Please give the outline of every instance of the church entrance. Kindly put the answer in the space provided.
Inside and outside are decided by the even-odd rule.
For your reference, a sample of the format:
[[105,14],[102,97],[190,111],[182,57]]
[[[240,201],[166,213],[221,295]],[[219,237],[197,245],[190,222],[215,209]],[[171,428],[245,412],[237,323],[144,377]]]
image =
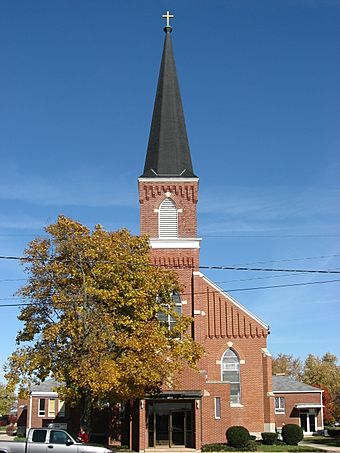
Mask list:
[[193,414],[193,401],[156,401],[148,400],[148,431],[149,447],[177,447],[179,446],[193,448],[194,431]]

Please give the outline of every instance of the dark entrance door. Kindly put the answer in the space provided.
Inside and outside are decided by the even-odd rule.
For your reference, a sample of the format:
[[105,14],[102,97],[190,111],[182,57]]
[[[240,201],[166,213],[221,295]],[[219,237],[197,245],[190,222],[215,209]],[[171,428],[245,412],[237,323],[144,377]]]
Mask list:
[[170,415],[171,419],[170,430],[170,445],[178,446],[179,445],[184,446],[186,442],[185,443],[185,439],[186,411],[172,411]]
[[169,443],[169,418],[170,420],[169,414],[156,413],[155,416],[155,435],[156,439],[155,440],[156,445],[168,445]]
[[192,421],[193,403],[186,401],[175,402],[151,401],[148,404],[148,429],[149,447],[165,446],[172,447],[176,446],[193,447],[193,425]]

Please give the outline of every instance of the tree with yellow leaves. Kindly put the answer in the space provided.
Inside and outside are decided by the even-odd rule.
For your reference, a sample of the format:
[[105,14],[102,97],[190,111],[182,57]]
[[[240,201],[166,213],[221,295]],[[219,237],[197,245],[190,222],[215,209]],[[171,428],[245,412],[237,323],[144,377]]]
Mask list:
[[[175,273],[151,264],[147,237],[132,236],[127,230],[108,232],[98,225],[91,231],[80,223],[60,215],[58,221],[46,228],[48,238],[37,238],[29,244],[23,260],[28,274],[28,282],[19,292],[26,303],[18,318],[25,324],[17,336],[18,349],[9,357],[6,370],[6,376],[11,389],[18,385],[20,390],[27,390],[30,385],[51,377],[65,384],[57,390],[65,400],[81,405],[81,423],[90,430],[90,405],[97,401],[120,402],[143,397],[147,393],[152,393],[173,380],[184,365],[195,366],[202,353],[202,349],[187,333],[192,318],[176,314],[171,295],[181,290]],[[173,317],[176,321],[171,330],[157,319],[162,312]]]

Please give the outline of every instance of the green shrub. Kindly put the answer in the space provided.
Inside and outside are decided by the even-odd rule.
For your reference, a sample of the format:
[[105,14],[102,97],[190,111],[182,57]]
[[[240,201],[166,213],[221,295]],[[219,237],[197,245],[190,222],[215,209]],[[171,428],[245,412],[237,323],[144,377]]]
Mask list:
[[245,427],[241,426],[232,426],[227,429],[226,434],[228,445],[237,448],[247,447],[250,441],[250,436],[249,432]]
[[242,451],[257,451],[257,445],[256,441],[251,439],[248,443],[247,446],[240,449]]
[[333,428],[328,428],[327,431],[328,435],[332,437],[339,437],[340,435],[340,428],[332,427]]
[[282,438],[284,442],[288,445],[298,445],[298,444],[303,438],[303,431],[301,427],[295,424],[287,424],[282,427]]
[[201,451],[204,452],[228,452],[253,451],[257,451],[257,446],[255,441],[249,441],[249,443],[244,447],[240,447],[236,448],[228,445],[229,444],[224,443],[220,443],[208,444],[202,446]]
[[278,437],[278,434],[275,432],[263,432],[262,434],[261,432],[262,442],[263,444],[268,445],[274,445]]
[[202,446],[201,451],[204,452],[213,452],[226,451],[230,451],[232,447],[228,447],[226,443],[214,443],[212,444],[207,444]]

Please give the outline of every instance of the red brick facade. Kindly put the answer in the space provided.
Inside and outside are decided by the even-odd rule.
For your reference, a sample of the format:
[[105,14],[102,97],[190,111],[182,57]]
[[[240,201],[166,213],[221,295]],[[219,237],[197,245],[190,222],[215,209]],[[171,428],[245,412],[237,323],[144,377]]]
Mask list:
[[[154,263],[175,268],[184,287],[181,297],[183,313],[193,317],[192,336],[205,348],[205,353],[199,364],[199,372],[186,369],[173,392],[173,398],[167,397],[167,401],[172,401],[175,409],[177,402],[181,408],[180,400],[175,395],[185,394],[193,416],[193,443],[185,445],[199,449],[203,444],[226,441],[225,434],[227,428],[232,425],[244,425],[250,432],[257,433],[274,429],[274,402],[271,385],[271,359],[266,348],[268,329],[266,325],[220,289],[199,272],[199,241],[197,237],[196,207],[198,199],[198,179],[181,180],[156,178],[152,181],[142,177],[139,181],[139,190],[141,233],[149,235],[152,248],[151,252]],[[221,359],[227,348],[231,348],[239,357],[241,397],[240,402],[236,404],[230,402],[230,383],[221,380]],[[169,238],[169,245],[159,239],[159,209],[161,204],[167,197],[172,199],[178,211],[178,238]],[[150,401],[140,402],[138,422],[139,427],[138,438],[133,441],[141,451],[150,446],[150,429],[147,412]],[[220,412],[217,418],[215,411],[216,397],[220,402]],[[188,238],[193,242],[183,249],[183,241]],[[198,394],[194,399],[190,399],[190,391],[194,391]]]

